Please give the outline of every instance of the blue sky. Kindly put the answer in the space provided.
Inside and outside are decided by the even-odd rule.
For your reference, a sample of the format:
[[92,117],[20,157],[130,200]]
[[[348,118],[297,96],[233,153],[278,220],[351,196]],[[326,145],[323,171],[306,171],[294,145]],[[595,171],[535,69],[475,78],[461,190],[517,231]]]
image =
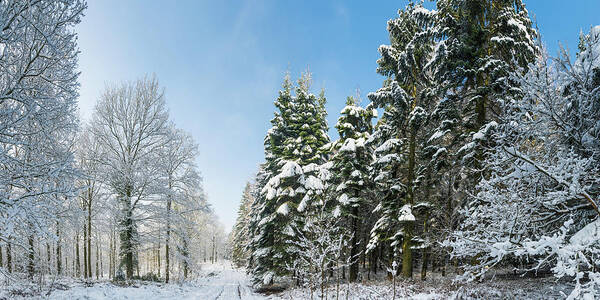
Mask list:
[[[166,96],[172,119],[178,126],[191,133],[199,144],[200,154],[197,162],[204,178],[204,187],[210,202],[227,230],[234,224],[241,192],[263,158],[263,140],[274,110],[273,103],[287,69],[296,77],[307,68],[312,72],[315,92],[324,87],[328,101],[329,123],[332,128],[348,95],[356,95],[357,88],[363,96],[381,86],[383,78],[375,73],[378,45],[388,43],[386,20],[393,18],[406,1],[252,1],[240,0],[206,1],[141,1],[104,0],[89,2],[85,17],[77,29],[79,35],[81,82],[80,110],[83,118],[88,119],[95,103],[106,83],[137,79],[147,73],[155,73],[166,90]],[[536,20],[551,54],[557,53],[559,41],[575,51],[580,30],[588,31],[591,25],[600,25],[600,0],[525,0],[529,12]]]

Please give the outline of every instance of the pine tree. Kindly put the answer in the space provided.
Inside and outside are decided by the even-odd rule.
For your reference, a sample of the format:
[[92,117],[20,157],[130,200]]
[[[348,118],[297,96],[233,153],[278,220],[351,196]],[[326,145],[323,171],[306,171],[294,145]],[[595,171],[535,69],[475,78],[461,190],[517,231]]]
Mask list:
[[[475,139],[476,133],[489,127],[488,123],[500,121],[505,111],[505,105],[508,99],[518,98],[519,89],[511,74],[524,73],[539,51],[536,45],[537,32],[532,27],[532,22],[522,1],[506,0],[497,1],[485,0],[439,0],[437,4],[436,35],[439,41],[435,49],[435,56],[429,65],[435,74],[440,90],[439,94],[444,96],[444,100],[438,107],[436,114],[441,122],[436,134],[434,143],[444,147],[455,160],[447,162],[455,172],[448,180],[453,183],[455,190],[471,191],[483,174],[481,162],[485,154],[484,149],[488,145],[482,145],[483,140]],[[458,191],[455,206],[459,206],[466,194]]]
[[[381,46],[379,50],[382,56],[378,61],[378,73],[388,77],[384,87],[369,96],[375,106],[385,109],[384,114],[371,141],[374,145],[376,158],[373,167],[374,180],[380,193],[381,204],[375,209],[382,214],[373,229],[369,249],[373,249],[380,241],[391,240],[395,249],[401,241],[402,265],[402,274],[407,277],[412,277],[412,251],[416,242],[422,242],[415,235],[415,224],[417,220],[413,212],[416,203],[428,201],[420,195],[418,172],[421,162],[420,154],[428,137],[429,116],[432,103],[436,100],[431,75],[427,70],[434,44],[431,31],[434,26],[435,13],[411,2],[404,10],[399,11],[399,18],[388,21],[388,30],[390,34],[391,45]],[[423,185],[424,190],[430,188]],[[427,206],[420,203],[420,207]]]
[[301,77],[295,90],[295,95],[291,96],[291,84],[287,75],[284,81],[283,88],[275,104],[278,109],[272,122],[273,127],[269,131],[265,140],[265,152],[266,160],[264,167],[267,173],[266,182],[261,191],[261,195],[257,200],[260,206],[257,234],[251,245],[253,252],[253,268],[252,272],[255,284],[271,285],[277,276],[287,275],[287,265],[294,260],[293,251],[293,241],[299,230],[303,229],[303,219],[301,214],[322,192],[324,186],[318,175],[319,171],[318,165],[325,162],[321,147],[329,142],[324,111],[324,97],[319,98],[309,92],[311,76],[307,73]]
[[292,86],[288,73],[284,79],[283,85],[278,97],[274,104],[277,109],[271,122],[272,126],[267,133],[264,143],[265,147],[265,162],[261,165],[260,170],[257,175],[257,182],[258,192],[256,196],[255,201],[251,207],[252,217],[249,226],[249,231],[252,232],[252,238],[247,249],[251,254],[248,264],[248,268],[252,275],[254,285],[267,285],[273,283],[273,277],[276,275],[274,257],[275,251],[275,231],[274,214],[277,207],[272,199],[267,199],[267,195],[261,191],[267,184],[272,177],[280,171],[279,163],[282,159],[283,153],[283,142],[290,131],[285,120],[289,119],[291,112],[291,108],[292,96],[291,92]]
[[251,208],[253,204],[254,200],[252,193],[253,186],[248,182],[247,182],[243,192],[238,212],[238,216],[232,232],[232,261],[239,267],[243,267],[248,263],[249,254],[247,250],[249,241],[249,227]]
[[366,142],[370,137],[373,127],[371,121],[377,112],[369,106],[365,109],[359,106],[356,99],[352,97],[348,97],[345,108],[341,111],[341,115],[336,125],[340,138],[331,146],[334,154],[330,161],[332,162],[330,184],[336,203],[332,213],[334,217],[344,219],[348,225],[345,234],[351,238],[349,258],[351,262],[349,276],[349,281],[356,281],[358,273],[362,225],[366,201],[370,187],[370,167],[373,155],[371,150]]

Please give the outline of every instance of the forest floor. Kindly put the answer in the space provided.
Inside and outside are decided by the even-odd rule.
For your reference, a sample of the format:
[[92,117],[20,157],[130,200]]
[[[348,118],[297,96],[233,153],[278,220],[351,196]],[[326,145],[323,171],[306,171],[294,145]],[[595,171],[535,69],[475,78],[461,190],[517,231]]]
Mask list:
[[106,280],[88,282],[66,279],[57,281],[52,284],[48,284],[41,288],[36,284],[21,283],[4,286],[0,282],[0,300],[9,299],[51,299],[55,300],[80,299],[130,299],[134,300],[169,299],[235,300],[239,299],[244,300],[263,299],[267,297],[252,292],[247,282],[246,274],[241,270],[232,268],[229,262],[224,261],[220,263],[203,265],[201,274],[198,279],[183,283],[176,283],[170,284],[136,281],[128,286],[120,286]]
[[[272,295],[263,295],[253,292],[249,286],[248,278],[243,269],[235,269],[227,260],[214,265],[208,264],[204,265],[199,278],[183,283],[168,284],[136,281],[131,286],[120,286],[106,280],[87,282],[69,279],[58,280],[51,284],[14,283],[9,285],[0,282],[0,300],[9,299],[139,299],[145,300],[160,299],[249,300],[258,299],[280,300],[295,299],[311,299],[311,292],[307,289],[294,288]],[[494,279],[478,283],[461,284],[453,281],[451,277],[442,277],[433,272],[426,281],[414,280],[398,280],[396,284],[395,299],[564,299],[572,287],[551,277],[541,278],[525,278],[514,276],[499,276]],[[374,280],[351,284],[330,285],[325,292],[325,299],[348,299],[359,300],[392,299],[394,294],[391,282],[381,277]],[[320,291],[313,291],[313,299],[321,299]]]

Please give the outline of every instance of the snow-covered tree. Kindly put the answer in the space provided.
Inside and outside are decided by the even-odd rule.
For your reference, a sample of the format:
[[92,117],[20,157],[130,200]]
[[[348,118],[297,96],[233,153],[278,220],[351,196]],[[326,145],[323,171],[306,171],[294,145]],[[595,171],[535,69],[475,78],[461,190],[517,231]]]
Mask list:
[[320,208],[313,210],[307,218],[303,230],[298,230],[299,234],[298,238],[293,242],[295,246],[293,249],[296,259],[287,265],[291,273],[295,274],[297,280],[304,286],[309,288],[311,300],[317,287],[320,289],[320,299],[327,299],[325,292],[328,283],[332,280],[331,275],[338,273],[344,267],[349,265],[348,261],[356,261],[358,255],[343,261],[343,255],[344,250],[348,247],[348,239],[351,235],[345,234],[340,218],[331,213],[325,200]]
[[261,185],[261,195],[256,199],[258,224],[253,228],[256,232],[251,243],[252,259],[252,272],[255,284],[271,285],[275,277],[287,274],[286,263],[294,260],[293,253],[289,252],[298,229],[302,228],[303,221],[300,214],[310,207],[318,204],[317,198],[322,192],[324,186],[318,175],[320,169],[318,165],[325,162],[321,147],[329,142],[325,118],[324,97],[318,98],[309,91],[311,78],[305,73],[300,79],[293,95],[289,75],[284,80],[283,88],[274,104],[278,109],[272,122],[273,127],[269,131],[265,140],[265,155],[266,161],[264,165],[265,177]]
[[340,138],[332,144],[331,148],[334,153],[330,159],[331,165],[331,178],[328,183],[331,189],[328,196],[336,199],[332,212],[333,216],[345,220],[348,225],[346,235],[351,237],[349,257],[353,258],[349,271],[349,281],[356,281],[359,269],[359,263],[357,258],[365,245],[361,246],[362,236],[362,225],[365,214],[366,203],[372,188],[370,184],[371,164],[373,157],[372,151],[366,143],[372,132],[372,118],[376,116],[377,111],[370,107],[364,108],[359,106],[356,99],[352,97],[348,97],[346,105],[343,109],[336,125]]
[[251,208],[254,202],[254,196],[252,193],[254,183],[247,182],[243,192],[238,211],[238,217],[231,233],[232,245],[232,260],[239,268],[247,265],[249,257],[248,246],[250,239],[250,229],[249,229],[251,214]]
[[[439,148],[445,148],[448,154],[441,157],[447,171],[438,184],[443,185],[442,189],[451,191],[447,205],[449,213],[456,208],[461,208],[468,191],[471,191],[483,175],[482,160],[485,155],[484,150],[488,145],[481,145],[482,140],[474,138],[474,134],[488,126],[490,122],[498,122],[506,111],[505,104],[510,98],[518,98],[519,89],[518,84],[511,75],[517,73],[523,73],[539,51],[536,42],[537,35],[523,1],[457,0],[441,0],[437,3],[437,11],[435,35],[439,41],[435,48],[435,54],[428,66],[433,70],[442,98],[434,113],[439,125],[435,131],[432,144]],[[457,220],[447,220],[450,226],[456,225]]]
[[85,126],[81,132],[77,141],[77,151],[76,151],[78,167],[81,169],[82,175],[78,182],[80,190],[79,197],[85,220],[82,227],[83,231],[84,257],[83,256],[84,268],[84,278],[92,278],[92,218],[100,204],[99,202],[105,200],[106,192],[103,185],[102,175],[103,169],[101,163],[101,157],[102,153],[101,146],[91,133],[89,126]]
[[105,167],[106,181],[118,199],[121,210],[119,226],[121,265],[125,267],[127,278],[131,278],[136,265],[137,247],[139,242],[137,220],[137,208],[142,200],[150,194],[152,185],[156,182],[156,173],[154,169],[154,161],[155,155],[166,144],[168,131],[168,115],[165,105],[164,93],[160,90],[157,79],[153,77],[145,77],[134,82],[110,87],[105,90],[95,108],[92,123],[92,132],[94,136],[103,147],[102,163]]
[[[78,80],[77,64],[78,53],[74,28],[80,21],[86,6],[85,1],[7,1],[0,4],[0,109],[0,245],[6,245],[9,273],[21,253],[28,258],[23,260],[30,277],[39,269],[34,243],[42,239],[49,243],[54,236],[53,230],[55,221],[66,201],[70,202],[75,195],[74,180],[78,175],[73,158],[73,143],[78,124],[77,114]],[[26,251],[13,252],[14,246]]]
[[[160,184],[159,193],[163,195],[164,209],[160,210],[158,216],[165,225],[165,282],[168,283],[170,278],[171,262],[171,236],[175,226],[182,226],[186,219],[182,218],[182,214],[195,205],[187,202],[195,199],[189,196],[189,191],[200,186],[200,178],[195,165],[195,160],[198,154],[198,146],[193,140],[191,136],[171,125],[168,130],[166,136],[164,137],[167,142],[158,150],[156,160],[160,174]],[[176,228],[181,236],[185,232],[180,228]],[[185,237],[183,241],[188,241]]]
[[[436,98],[435,90],[431,72],[427,72],[427,66],[430,62],[434,44],[432,34],[436,13],[426,9],[420,4],[411,3],[403,10],[399,11],[399,17],[388,21],[391,45],[380,46],[379,50],[382,56],[378,61],[378,73],[389,77],[382,89],[368,95],[375,107],[384,109],[384,114],[369,142],[374,147],[375,159],[373,163],[373,178],[381,199],[376,211],[382,214],[372,230],[369,249],[373,249],[380,242],[390,240],[394,249],[401,241],[402,265],[402,274],[407,277],[412,276],[412,250],[417,242],[422,242],[415,236],[415,205],[423,206],[427,201],[419,190],[419,173],[421,162],[421,153],[429,136],[429,112]],[[424,190],[430,186],[422,186]]]
[[598,200],[600,182],[598,178],[600,147],[600,26],[592,29],[573,64],[565,51],[552,65],[544,52],[524,76],[515,75],[513,79],[519,82],[523,98],[513,99],[508,106],[508,115],[500,125],[492,123],[474,135],[474,139],[493,141],[484,162],[491,175],[479,183],[476,194],[464,211],[465,221],[449,243],[455,256],[475,258],[474,264],[465,266],[467,279],[479,278],[491,267],[517,260],[525,263],[520,271],[535,271],[550,268],[556,277],[573,278],[576,284],[569,299],[600,297],[600,276],[596,257],[600,252],[598,240]]

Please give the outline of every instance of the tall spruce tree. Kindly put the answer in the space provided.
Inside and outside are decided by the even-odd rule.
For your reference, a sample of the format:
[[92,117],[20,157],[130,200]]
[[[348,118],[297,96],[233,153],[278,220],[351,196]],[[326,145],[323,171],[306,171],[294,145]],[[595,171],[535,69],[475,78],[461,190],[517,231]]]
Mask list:
[[426,9],[420,4],[410,3],[404,10],[400,10],[398,18],[388,21],[391,45],[382,45],[379,50],[382,56],[378,61],[378,73],[389,77],[382,89],[368,95],[375,106],[385,109],[384,114],[371,141],[375,146],[374,178],[381,195],[381,202],[377,209],[382,215],[373,229],[369,249],[373,249],[381,241],[391,240],[394,249],[401,243],[401,248],[393,253],[402,252],[402,274],[411,278],[413,269],[412,262],[412,249],[423,241],[415,235],[415,224],[417,220],[413,211],[418,202],[417,208],[428,207],[424,204],[428,199],[423,198],[418,188],[428,189],[428,186],[419,186],[418,171],[422,163],[420,154],[428,138],[429,112],[436,98],[431,75],[427,70],[434,44],[432,31],[434,27],[435,13]]
[[235,225],[232,231],[232,261],[239,267],[247,266],[249,254],[248,252],[249,236],[249,229],[251,208],[255,199],[252,194],[253,185],[249,182],[247,182],[242,195],[237,217]]
[[[537,34],[523,2],[519,0],[439,0],[437,4],[438,13],[436,34],[439,40],[431,66],[445,101],[439,105],[436,114],[442,120],[434,139],[439,144],[444,144],[454,161],[449,162],[455,171],[452,180],[455,191],[471,191],[483,175],[481,171],[485,148],[490,145],[482,145],[483,140],[474,138],[476,132],[489,129],[490,122],[498,122],[503,116],[507,100],[518,98],[519,88],[511,74],[524,73],[539,51],[535,41]],[[457,192],[455,196],[459,202],[454,207],[459,207],[465,196],[464,192]]]
[[346,235],[351,237],[350,250],[348,257],[350,262],[349,281],[356,281],[359,268],[359,259],[361,244],[362,220],[365,216],[364,210],[370,188],[370,167],[373,156],[372,151],[366,142],[370,137],[373,128],[371,119],[376,116],[376,111],[370,106],[365,109],[359,106],[356,99],[349,96],[336,125],[340,138],[331,146],[334,153],[332,159],[330,186],[336,200],[332,216],[345,219],[346,229]]
[[[521,98],[519,84],[512,75],[524,73],[539,51],[536,45],[537,34],[522,1],[460,0],[439,0],[437,4],[437,12],[434,34],[436,38],[435,55],[427,66],[433,73],[440,98],[431,114],[432,129],[426,152],[431,159],[426,167],[434,177],[423,177],[432,188],[437,209],[431,212],[438,224],[432,224],[439,240],[445,239],[461,222],[460,210],[464,207],[469,194],[486,174],[483,161],[494,141],[483,137],[489,136],[498,123],[502,123],[508,101]],[[445,251],[438,249],[445,263],[447,258]]]
[[329,140],[325,118],[324,96],[317,97],[309,91],[311,80],[309,73],[305,73],[299,80],[293,97],[291,93],[292,86],[287,75],[284,81],[283,88],[275,104],[278,110],[272,122],[273,126],[269,131],[265,140],[266,162],[264,166],[267,176],[258,201],[262,203],[257,229],[258,234],[252,242],[253,253],[252,272],[254,285],[271,285],[278,276],[288,275],[288,267],[294,259],[293,242],[299,230],[303,229],[303,218],[301,214],[321,194],[324,187],[322,181],[318,175],[319,169],[318,165],[324,162],[324,155],[321,149]]

